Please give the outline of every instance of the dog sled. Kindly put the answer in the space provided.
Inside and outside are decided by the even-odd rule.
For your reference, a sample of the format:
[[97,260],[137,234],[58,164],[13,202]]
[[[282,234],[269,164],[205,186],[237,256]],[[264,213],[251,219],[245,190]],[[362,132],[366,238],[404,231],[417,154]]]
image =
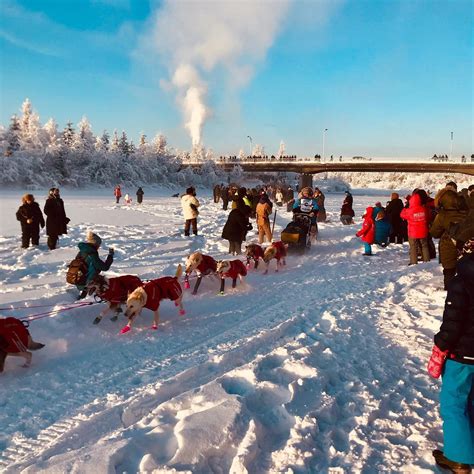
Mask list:
[[293,221],[288,224],[281,234],[281,241],[288,245],[288,253],[298,254],[302,254],[311,247],[311,218],[308,214],[302,213],[294,213],[293,217]]

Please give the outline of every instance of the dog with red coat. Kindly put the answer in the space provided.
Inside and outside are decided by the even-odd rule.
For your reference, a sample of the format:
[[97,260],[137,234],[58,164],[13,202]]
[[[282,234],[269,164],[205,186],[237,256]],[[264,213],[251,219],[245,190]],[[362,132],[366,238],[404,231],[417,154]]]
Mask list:
[[217,264],[217,272],[221,279],[221,282],[219,295],[224,295],[225,283],[225,278],[232,278],[232,288],[236,288],[237,278],[239,278],[242,284],[244,282],[244,278],[247,274],[247,270],[245,264],[240,260],[237,259],[228,261],[230,260],[219,261]]
[[265,274],[269,273],[268,272],[270,262],[272,259],[276,259],[276,272],[278,272],[280,265],[286,265],[287,248],[288,248],[287,244],[281,241],[276,242],[272,242],[270,246],[265,249],[263,259],[266,265],[266,269],[264,273]]
[[197,275],[197,280],[191,295],[196,295],[199,287],[201,283],[203,276],[211,275],[215,275],[217,268],[217,261],[213,257],[203,254],[199,252],[193,252],[187,259],[185,265],[185,288],[189,288],[189,275],[195,270]]
[[165,299],[169,299],[175,303],[175,306],[179,307],[179,314],[184,316],[185,312],[182,302],[183,292],[179,280],[182,275],[182,266],[178,265],[177,271],[174,277],[164,277],[147,282],[145,285],[134,290],[127,298],[125,316],[129,317],[127,325],[122,328],[121,334],[129,332],[134,321],[144,308],[151,310],[154,317],[151,329],[156,330],[159,322],[159,306],[161,301]]
[[106,302],[107,302],[107,307],[98,315],[92,323],[97,325],[108,312],[115,312],[111,319],[112,321],[116,321],[118,317],[118,314],[122,312],[121,305],[126,303],[129,294],[133,292],[137,288],[143,286],[143,283],[139,277],[132,275],[125,275],[117,277],[107,278],[101,275],[97,275],[87,286],[88,295],[95,295]]
[[250,268],[250,263],[252,259],[254,262],[254,268],[256,269],[258,268],[259,260],[264,258],[264,251],[262,247],[258,244],[253,243],[246,246],[247,269],[248,268]]

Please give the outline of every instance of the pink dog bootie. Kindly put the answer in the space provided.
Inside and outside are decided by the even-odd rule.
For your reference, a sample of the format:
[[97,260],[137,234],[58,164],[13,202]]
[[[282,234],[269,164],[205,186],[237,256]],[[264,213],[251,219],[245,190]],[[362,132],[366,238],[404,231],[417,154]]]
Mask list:
[[186,314],[186,311],[184,309],[180,309],[179,311],[179,315],[182,316]]
[[130,331],[131,328],[128,326],[126,326],[122,328],[120,332],[120,334],[124,334]]
[[150,329],[153,330],[157,330],[158,329],[156,325],[154,324],[153,324]]
[[190,288],[190,284],[188,280],[185,280],[184,284],[184,288],[187,289],[189,289]]

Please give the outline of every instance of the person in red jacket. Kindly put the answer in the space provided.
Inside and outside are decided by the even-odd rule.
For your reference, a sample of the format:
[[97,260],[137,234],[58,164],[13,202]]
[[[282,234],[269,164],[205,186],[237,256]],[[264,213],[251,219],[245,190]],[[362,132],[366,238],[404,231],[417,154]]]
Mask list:
[[120,185],[117,185],[114,190],[114,195],[116,199],[116,203],[118,204],[122,195],[121,190],[121,189]]
[[401,212],[400,217],[408,222],[408,238],[410,250],[410,258],[409,265],[417,264],[417,245],[421,245],[423,263],[430,261],[430,257],[428,243],[428,235],[429,211],[422,203],[421,197],[418,193],[414,193],[409,200],[409,208],[404,208]]
[[364,243],[364,256],[372,256],[372,250],[371,246],[374,242],[375,236],[375,224],[372,216],[373,212],[373,207],[370,206],[366,208],[365,213],[363,217],[364,218],[363,222],[362,227],[356,234],[356,236],[361,238]]

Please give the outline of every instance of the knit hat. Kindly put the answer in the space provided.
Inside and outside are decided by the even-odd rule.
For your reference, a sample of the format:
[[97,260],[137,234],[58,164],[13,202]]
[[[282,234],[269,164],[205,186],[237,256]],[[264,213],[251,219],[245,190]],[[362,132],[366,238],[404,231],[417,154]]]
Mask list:
[[101,238],[96,234],[91,231],[88,231],[86,235],[86,239],[87,243],[89,243],[99,248],[102,242]]
[[188,187],[186,190],[186,194],[191,195],[193,195],[195,192],[195,188],[193,187]]

